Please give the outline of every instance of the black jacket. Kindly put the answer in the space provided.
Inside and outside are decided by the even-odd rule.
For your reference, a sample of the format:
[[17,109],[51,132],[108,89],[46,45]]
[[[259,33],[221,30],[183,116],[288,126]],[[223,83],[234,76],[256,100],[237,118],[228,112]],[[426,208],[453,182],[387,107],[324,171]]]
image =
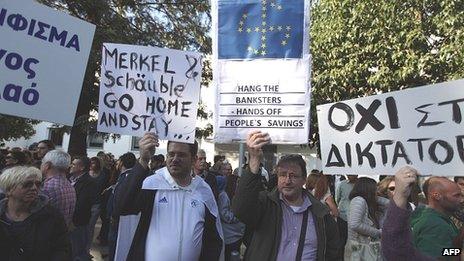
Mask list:
[[[281,234],[282,218],[283,214],[277,188],[270,192],[262,190],[261,175],[253,174],[247,169],[242,175],[239,181],[237,191],[233,200],[232,209],[239,220],[246,224],[247,228],[253,230],[253,236],[245,254],[245,260],[260,261],[272,261],[276,260],[280,242]],[[339,254],[340,243],[337,224],[330,214],[327,208],[309,193],[304,192],[309,198],[312,204],[309,208],[315,221],[317,238],[317,261],[341,260]]]
[[48,204],[45,197],[41,196],[31,210],[32,214],[24,221],[26,225],[22,233],[16,236],[13,235],[11,229],[11,223],[7,220],[5,215],[7,199],[0,201],[0,259],[14,261],[26,260],[53,261],[64,261],[71,260],[71,247],[64,218],[59,211]]
[[[148,169],[144,169],[138,162],[131,171],[132,173],[126,177],[120,185],[121,189],[116,191],[115,196],[115,213],[121,215],[133,215],[141,212],[141,217],[132,242],[130,250],[128,254],[127,260],[141,261],[145,260],[145,247],[148,231],[151,221],[156,190],[147,190],[141,189],[144,180],[150,173]],[[216,228],[216,218],[205,208],[206,211],[200,258],[201,261],[214,261],[219,260],[222,248],[222,240]]]
[[97,196],[95,200],[94,204],[101,204],[103,200],[103,193],[105,189],[109,187],[110,175],[109,170],[105,168],[104,167],[100,173],[100,175],[93,179],[95,182],[97,186]]
[[91,217],[91,209],[97,197],[98,189],[96,181],[87,173],[82,175],[74,185],[76,193],[76,204],[74,213],[73,218],[73,224],[76,226],[81,226],[88,225]]
[[209,170],[205,172],[205,177],[203,177],[205,181],[210,187],[216,200],[217,201],[219,193],[216,177],[218,175],[220,175],[216,172],[210,171]]

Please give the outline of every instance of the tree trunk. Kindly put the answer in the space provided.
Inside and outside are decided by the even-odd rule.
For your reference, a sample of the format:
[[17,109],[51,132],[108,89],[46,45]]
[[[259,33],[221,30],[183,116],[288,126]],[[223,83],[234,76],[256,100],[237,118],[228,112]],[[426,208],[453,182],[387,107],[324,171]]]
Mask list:
[[84,84],[80,97],[76,114],[75,119],[74,125],[71,129],[69,144],[68,148],[68,152],[72,157],[77,156],[87,156],[87,127],[83,120],[88,121],[88,116],[90,112],[90,100],[87,94],[88,93],[85,89],[85,84]]
[[[101,50],[102,43],[97,34],[98,27],[98,23],[95,18],[98,11],[96,8],[91,8],[86,11],[87,15],[85,20],[96,25],[97,27],[94,37],[87,64],[85,75],[76,113],[74,124],[71,129],[70,138],[68,149],[68,152],[72,157],[77,156],[87,156],[87,140],[89,125],[89,119],[92,99],[95,94],[98,96],[99,88],[95,86],[96,78],[95,73],[98,67],[97,59],[101,59],[98,50]],[[98,97],[96,100],[98,104]]]
[[[87,156],[87,138],[88,134],[89,118],[91,107],[91,88],[95,88],[93,83],[96,81],[95,77],[95,73],[97,65],[95,59],[95,55],[92,54],[93,51],[91,51],[88,62],[81,92],[76,113],[74,124],[71,129],[70,138],[68,149],[68,152],[72,157],[77,156]],[[93,43],[95,45],[95,38]],[[98,88],[96,91],[98,92]]]

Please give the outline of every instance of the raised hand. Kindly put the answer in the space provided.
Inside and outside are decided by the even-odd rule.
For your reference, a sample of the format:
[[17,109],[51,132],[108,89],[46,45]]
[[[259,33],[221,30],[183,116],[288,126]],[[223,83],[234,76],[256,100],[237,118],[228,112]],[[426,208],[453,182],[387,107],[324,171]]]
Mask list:
[[405,166],[399,169],[395,175],[395,192],[393,196],[393,199],[398,207],[406,209],[409,195],[410,195],[412,186],[416,181],[416,177],[418,176],[418,171],[413,168],[409,166]]
[[145,168],[147,168],[151,157],[155,152],[157,146],[158,147],[159,146],[159,142],[157,134],[151,133],[145,133],[141,140],[139,142],[139,150],[140,156],[139,163]]
[[262,147],[265,145],[270,144],[271,140],[269,135],[268,133],[264,133],[260,131],[251,131],[247,136],[246,142],[249,154],[249,166],[252,173],[257,174],[259,171],[261,160],[263,154]]

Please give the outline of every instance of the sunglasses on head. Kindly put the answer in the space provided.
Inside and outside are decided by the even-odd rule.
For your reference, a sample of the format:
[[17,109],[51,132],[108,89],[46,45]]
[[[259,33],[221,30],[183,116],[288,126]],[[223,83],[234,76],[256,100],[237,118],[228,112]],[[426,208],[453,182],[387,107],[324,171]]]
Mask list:
[[27,189],[32,188],[33,184],[34,185],[39,188],[40,186],[41,188],[42,182],[37,180],[35,181],[27,181],[22,183],[22,187],[23,189]]
[[281,159],[303,159],[301,155],[297,154],[288,154],[281,156],[280,160]]

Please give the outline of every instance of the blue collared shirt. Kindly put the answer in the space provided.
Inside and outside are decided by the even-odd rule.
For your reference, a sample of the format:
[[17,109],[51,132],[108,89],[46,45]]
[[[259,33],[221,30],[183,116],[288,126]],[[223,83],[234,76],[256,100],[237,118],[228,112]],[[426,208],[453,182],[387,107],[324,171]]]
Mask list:
[[[277,255],[277,261],[282,261],[295,260],[297,252],[303,218],[304,211],[312,205],[308,197],[304,196],[302,206],[291,206],[283,199],[280,193],[281,206],[283,215],[282,219],[281,236],[281,241],[279,245],[279,249]],[[302,257],[301,261],[309,261],[316,260],[317,256],[317,240],[316,229],[314,219],[310,209],[308,211],[308,223],[306,231],[306,236],[304,242]]]

